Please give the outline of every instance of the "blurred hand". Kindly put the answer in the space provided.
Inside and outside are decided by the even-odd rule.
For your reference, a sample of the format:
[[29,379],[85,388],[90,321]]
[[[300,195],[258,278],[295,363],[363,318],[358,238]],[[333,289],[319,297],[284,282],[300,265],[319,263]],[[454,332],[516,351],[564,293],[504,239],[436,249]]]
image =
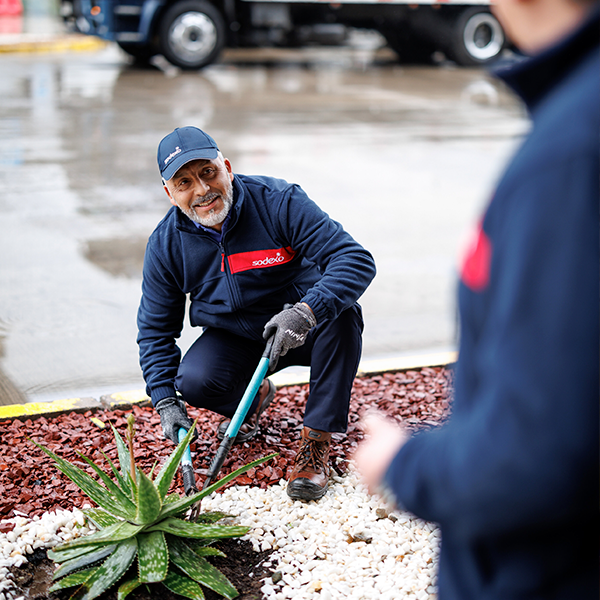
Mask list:
[[403,428],[379,412],[372,411],[365,416],[360,424],[365,433],[365,438],[359,445],[353,457],[363,483],[367,486],[370,493],[375,493],[380,487],[389,465],[400,449],[409,440],[409,433]]

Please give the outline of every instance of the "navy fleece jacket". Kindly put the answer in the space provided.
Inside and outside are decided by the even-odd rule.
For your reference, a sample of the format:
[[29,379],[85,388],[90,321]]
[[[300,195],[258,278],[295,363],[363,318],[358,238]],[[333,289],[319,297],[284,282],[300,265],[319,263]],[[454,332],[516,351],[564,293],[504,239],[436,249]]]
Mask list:
[[312,308],[318,322],[335,318],[358,300],[376,274],[372,256],[309,198],[299,186],[274,178],[235,174],[233,182],[234,200],[227,229],[220,243],[208,232],[198,227],[174,206],[149,237],[144,263],[141,303],[138,312],[138,339],[141,366],[149,394],[154,404],[161,399],[175,394],[174,381],[180,362],[180,351],[175,341],[181,334],[187,295],[190,301],[189,318],[192,326],[221,328],[252,340],[261,340],[265,323],[287,303],[305,302]]
[[399,452],[386,473],[386,481],[400,504],[422,518],[440,523],[442,534],[439,579],[439,600],[598,600],[598,569],[599,279],[599,206],[600,58],[598,50],[598,13],[578,32],[550,50],[501,74],[521,95],[531,111],[533,129],[502,177],[463,265],[459,290],[460,342],[452,417],[443,428],[415,435]]

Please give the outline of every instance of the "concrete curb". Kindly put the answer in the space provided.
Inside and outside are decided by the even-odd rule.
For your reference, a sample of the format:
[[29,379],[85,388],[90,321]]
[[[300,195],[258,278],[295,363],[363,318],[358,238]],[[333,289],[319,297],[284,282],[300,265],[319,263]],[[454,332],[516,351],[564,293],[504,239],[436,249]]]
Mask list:
[[36,34],[0,34],[0,53],[44,53],[74,51],[94,51],[102,49],[109,43],[95,36],[89,36],[81,34],[44,35]]
[[[54,416],[68,412],[83,412],[103,409],[114,410],[126,410],[135,405],[140,406],[150,405],[150,400],[144,390],[132,390],[101,396],[99,400],[92,398],[73,398],[44,403],[40,402],[0,406],[0,421],[17,418],[33,419],[41,417]],[[457,352],[441,352],[432,354],[361,361],[356,377],[370,376],[387,372],[395,372],[450,365],[456,362]],[[295,374],[278,373],[269,377],[278,388],[309,383],[306,373]]]

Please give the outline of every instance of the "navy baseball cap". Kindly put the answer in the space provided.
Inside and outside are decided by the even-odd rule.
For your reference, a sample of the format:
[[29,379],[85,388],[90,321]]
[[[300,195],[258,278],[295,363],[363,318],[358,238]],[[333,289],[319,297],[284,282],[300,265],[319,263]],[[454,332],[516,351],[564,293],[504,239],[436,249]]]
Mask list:
[[159,169],[164,180],[169,180],[185,163],[198,159],[215,159],[218,155],[219,150],[214,139],[197,127],[187,126],[188,127],[177,128],[171,133],[162,139],[158,147],[157,157]]

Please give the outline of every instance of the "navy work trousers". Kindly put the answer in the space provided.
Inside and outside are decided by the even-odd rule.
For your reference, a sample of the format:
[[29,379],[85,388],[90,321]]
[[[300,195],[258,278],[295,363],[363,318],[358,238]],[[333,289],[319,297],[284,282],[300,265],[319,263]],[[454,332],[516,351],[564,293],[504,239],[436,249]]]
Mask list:
[[[343,312],[334,320],[326,321],[313,328],[302,346],[291,350],[279,359],[276,371],[292,365],[310,366],[310,392],[305,406],[304,425],[313,429],[330,432],[346,432],[351,391],[361,355],[363,322],[360,306],[356,304]],[[207,328],[190,348],[181,361],[175,383],[184,400],[190,405],[207,409],[229,418],[233,415],[250,381],[264,350],[264,343],[250,340],[218,328]],[[248,415],[252,414],[258,402],[256,397]]]

